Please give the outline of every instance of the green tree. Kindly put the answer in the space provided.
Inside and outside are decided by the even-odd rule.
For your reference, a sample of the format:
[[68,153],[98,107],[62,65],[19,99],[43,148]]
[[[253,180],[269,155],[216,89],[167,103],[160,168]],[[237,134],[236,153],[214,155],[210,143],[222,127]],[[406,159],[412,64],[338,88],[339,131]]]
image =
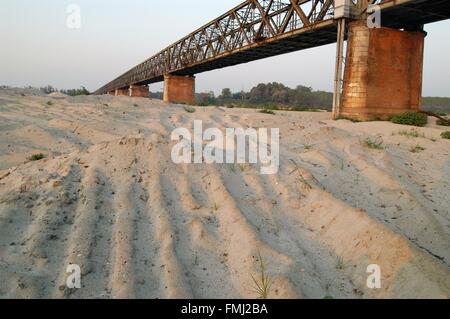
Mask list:
[[228,100],[232,98],[232,93],[230,89],[228,88],[224,88],[222,91],[221,95],[221,99],[226,100]]

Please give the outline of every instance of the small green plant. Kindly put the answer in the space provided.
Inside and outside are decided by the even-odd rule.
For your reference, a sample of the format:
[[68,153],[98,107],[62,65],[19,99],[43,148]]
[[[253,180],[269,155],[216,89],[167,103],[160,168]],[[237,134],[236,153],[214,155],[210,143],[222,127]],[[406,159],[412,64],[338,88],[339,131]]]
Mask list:
[[371,149],[375,149],[379,150],[384,149],[383,145],[384,143],[381,137],[377,137],[379,138],[367,138],[364,142],[365,146]]
[[273,224],[274,228],[274,233],[278,238],[280,235],[280,225],[278,223],[274,222]]
[[38,161],[43,159],[47,156],[41,153],[38,154],[34,154],[27,159],[30,161]]
[[307,108],[299,110],[301,112],[323,112],[325,111],[319,108]]
[[219,209],[221,207],[216,203],[214,203],[213,209],[216,213]]
[[436,123],[436,124],[440,126],[444,126],[449,127],[450,125],[447,121],[444,121],[440,119],[438,119]]
[[328,295],[324,297],[323,296],[323,300],[332,300],[335,298],[333,297]]
[[397,134],[399,135],[408,137],[413,138],[425,138],[425,134],[413,129],[408,131],[406,130],[401,131]]
[[193,262],[194,266],[198,266],[199,264],[197,252],[195,252],[194,257],[194,264]]
[[343,258],[339,256],[337,259],[336,268],[338,270],[343,270],[345,267],[344,259]]
[[256,278],[251,274],[252,279],[254,283],[254,287],[253,288],[255,293],[257,293],[259,297],[259,299],[267,299],[270,291],[271,281],[272,283],[271,277],[266,274],[266,269],[265,264],[260,252],[258,252],[259,264],[259,271],[260,273],[258,278]]
[[450,131],[445,131],[447,132],[443,132],[441,135],[442,138],[445,139],[450,139]]
[[315,145],[306,144],[305,146],[304,144],[304,149],[307,150],[311,150],[314,146]]
[[275,115],[275,112],[273,110],[267,109],[263,109],[259,111],[259,113],[273,115]]
[[346,120],[350,121],[354,123],[358,123],[362,121],[348,117],[344,116],[339,116],[335,119],[338,120]]
[[424,114],[415,112],[406,112],[404,113],[399,115],[393,116],[390,121],[396,124],[409,125],[423,127],[427,125],[428,121],[428,116]]
[[52,106],[54,104],[53,101],[47,101],[47,103],[45,103],[49,106]]
[[135,103],[135,104],[132,105],[135,107],[139,107],[139,105]]
[[418,145],[410,149],[410,152],[414,153],[418,153],[426,150],[425,149],[425,148],[422,147]]
[[189,113],[195,113],[196,111],[196,109],[192,107],[188,106],[184,106],[184,110]]

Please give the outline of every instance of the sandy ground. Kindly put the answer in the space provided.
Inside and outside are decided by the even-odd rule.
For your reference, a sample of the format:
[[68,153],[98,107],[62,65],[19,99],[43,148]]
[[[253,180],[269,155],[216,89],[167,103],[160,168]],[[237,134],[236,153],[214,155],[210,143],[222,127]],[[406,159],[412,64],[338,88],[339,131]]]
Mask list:
[[[267,273],[271,279],[269,298],[436,298],[448,298],[450,294],[450,141],[441,139],[442,128],[432,126],[418,129],[425,137],[405,137],[397,133],[412,128],[383,122],[353,123],[346,121],[329,121],[329,113],[303,113],[277,112],[276,116],[257,113],[253,110],[217,108],[197,108],[196,113],[187,113],[183,107],[140,98],[44,96],[31,90],[0,90],[0,298],[256,298],[252,276],[259,277],[258,253],[263,257]],[[209,127],[281,128],[281,166],[278,174],[263,176],[254,165],[207,164],[177,165],[170,160],[172,130],[178,127],[191,128],[195,119],[201,119]],[[66,268],[72,262],[82,267],[82,290],[65,289]],[[367,289],[367,267],[370,263],[380,265],[382,272],[382,289]],[[369,149],[364,142],[367,137],[382,136],[384,150]],[[26,158],[35,153],[48,154],[47,159],[29,163]],[[410,151],[420,145],[424,150]]]

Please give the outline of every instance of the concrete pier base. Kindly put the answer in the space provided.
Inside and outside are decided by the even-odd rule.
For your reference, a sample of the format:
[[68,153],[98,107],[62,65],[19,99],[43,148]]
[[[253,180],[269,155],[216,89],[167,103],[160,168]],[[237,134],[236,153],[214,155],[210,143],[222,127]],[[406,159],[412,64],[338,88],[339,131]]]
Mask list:
[[120,89],[116,89],[115,92],[115,96],[129,96],[129,92],[128,88],[122,88]]
[[149,90],[147,85],[131,85],[129,89],[129,96],[134,97],[144,97],[148,98],[149,96]]
[[195,104],[195,76],[184,76],[164,75],[164,102],[171,103],[176,103],[187,104],[191,105]]
[[415,111],[420,110],[421,104],[423,68],[424,39],[426,34],[422,31],[403,31],[386,28],[372,29],[368,28],[365,21],[357,21],[350,24],[344,80],[341,115],[347,117],[360,120],[386,119],[393,115],[409,111]]

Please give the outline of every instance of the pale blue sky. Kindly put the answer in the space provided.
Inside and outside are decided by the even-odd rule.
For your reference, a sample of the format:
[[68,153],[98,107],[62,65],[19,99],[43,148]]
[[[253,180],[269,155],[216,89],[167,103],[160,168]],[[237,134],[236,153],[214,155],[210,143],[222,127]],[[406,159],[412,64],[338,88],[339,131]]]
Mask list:
[[[95,90],[145,59],[241,2],[243,0],[174,0],[168,1],[158,0],[16,0],[10,1],[2,0],[0,6],[0,85],[23,86],[27,85],[40,86],[50,84],[59,88],[73,88],[84,85],[91,90]],[[224,87],[229,87],[236,91],[243,89],[247,90],[259,82],[282,82],[292,87],[301,84],[324,90],[332,91],[334,66],[335,45],[298,52],[197,75],[197,92],[213,90],[217,92]],[[450,96],[450,64],[448,60],[450,53],[450,20],[426,26],[427,32],[424,74],[424,96]],[[77,30],[66,28],[67,6],[73,3],[81,7],[82,28]],[[152,85],[151,90],[161,90],[162,83]]]

